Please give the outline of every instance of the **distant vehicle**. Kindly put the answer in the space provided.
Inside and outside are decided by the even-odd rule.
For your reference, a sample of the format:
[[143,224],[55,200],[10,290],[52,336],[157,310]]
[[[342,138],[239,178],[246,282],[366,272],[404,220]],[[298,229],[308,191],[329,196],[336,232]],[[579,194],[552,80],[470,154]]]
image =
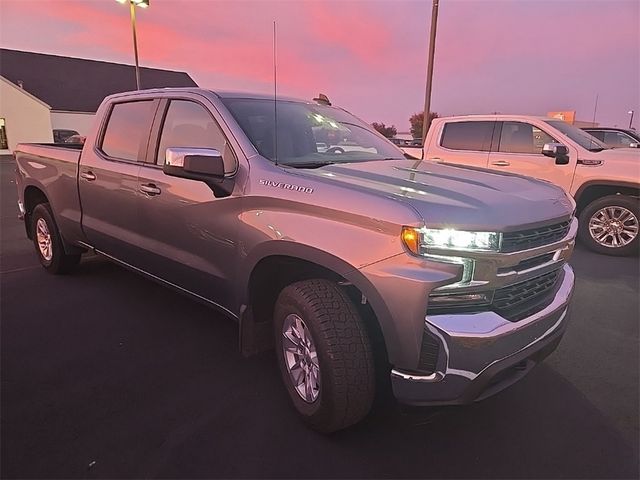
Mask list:
[[74,135],[79,135],[78,131],[67,129],[54,129],[53,132],[53,137],[54,143],[65,143],[67,138],[68,138]]
[[85,143],[86,137],[81,135],[75,134],[76,135],[72,135],[66,139],[64,143],[83,144]]
[[472,115],[434,119],[429,130],[424,149],[402,148],[409,155],[448,164],[468,165],[543,179],[560,186],[575,198],[579,220],[579,237],[583,243],[596,252],[612,255],[630,255],[638,252],[640,220],[640,149],[612,149],[590,134],[561,120],[539,117],[515,115]]
[[640,134],[634,130],[611,127],[590,127],[588,128],[583,128],[583,130],[597,138],[611,148],[640,148]]
[[[558,186],[526,177],[427,162],[418,165],[369,126],[341,108],[292,99],[278,101],[277,130],[271,96],[165,88],[112,95],[104,100],[96,115],[96,124],[84,145],[19,144],[15,151],[18,207],[43,268],[54,274],[72,270],[84,252],[93,251],[221,310],[238,322],[240,350],[247,355],[274,348],[284,385],[297,412],[314,428],[328,433],[354,424],[367,414],[374,399],[376,382],[386,377],[399,401],[419,405],[465,404],[484,399],[519,380],[556,348],[566,328],[574,278],[569,262],[579,224],[574,216],[575,204]],[[205,380],[223,383],[242,369]]]

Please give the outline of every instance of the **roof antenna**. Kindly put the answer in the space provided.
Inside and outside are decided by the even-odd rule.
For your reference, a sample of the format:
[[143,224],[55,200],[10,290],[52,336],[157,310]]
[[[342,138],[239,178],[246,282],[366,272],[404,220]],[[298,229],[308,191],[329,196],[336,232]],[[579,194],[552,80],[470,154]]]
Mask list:
[[[594,111],[593,113],[592,126],[594,127],[596,126],[595,119],[596,121],[596,116],[598,101],[599,94],[597,92],[595,99]],[[591,140],[590,143],[590,149],[593,148],[593,140]]]
[[275,165],[278,166],[278,150],[277,139],[278,141],[277,132],[277,62],[276,49],[277,45],[276,40],[276,22],[274,19],[273,24],[273,66],[274,88],[274,155]]

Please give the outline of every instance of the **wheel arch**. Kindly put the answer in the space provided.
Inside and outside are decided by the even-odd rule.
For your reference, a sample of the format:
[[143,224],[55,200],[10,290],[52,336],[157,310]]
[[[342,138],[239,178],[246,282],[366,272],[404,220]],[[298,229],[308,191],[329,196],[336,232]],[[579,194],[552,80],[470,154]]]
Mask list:
[[41,187],[30,184],[25,187],[23,197],[25,212],[24,221],[26,234],[29,239],[32,239],[32,234],[30,228],[29,228],[31,216],[36,206],[43,203],[49,203],[49,200]]
[[595,200],[606,196],[619,194],[635,197],[640,197],[640,184],[631,182],[609,181],[593,181],[582,184],[575,194],[576,208],[576,212],[578,216],[589,204]]
[[345,261],[319,249],[293,242],[278,240],[262,245],[246,260],[239,276],[240,294],[240,348],[243,354],[250,355],[271,348],[273,344],[271,324],[275,302],[279,293],[285,286],[294,282],[312,278],[324,278],[334,281],[343,287],[364,319],[376,354],[384,357],[379,360],[387,362],[386,340],[392,325],[386,325],[384,320],[391,317],[384,302],[373,286],[358,269]]

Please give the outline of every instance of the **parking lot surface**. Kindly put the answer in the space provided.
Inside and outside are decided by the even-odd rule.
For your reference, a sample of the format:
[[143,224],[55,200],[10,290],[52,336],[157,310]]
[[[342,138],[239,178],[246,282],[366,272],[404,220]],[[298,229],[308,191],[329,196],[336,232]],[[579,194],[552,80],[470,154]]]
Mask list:
[[383,402],[362,424],[328,437],[307,430],[289,405],[272,352],[246,359],[239,354],[236,324],[207,307],[97,257],[85,259],[75,274],[55,277],[40,268],[33,248],[16,216],[16,196],[11,158],[0,158],[1,196],[1,474],[2,478],[265,477],[273,478],[402,477],[529,478],[638,478],[638,437],[639,283],[638,258],[607,258],[577,247],[572,262],[578,278],[569,328],[557,351],[522,381],[494,397],[470,406],[407,410],[390,401]]

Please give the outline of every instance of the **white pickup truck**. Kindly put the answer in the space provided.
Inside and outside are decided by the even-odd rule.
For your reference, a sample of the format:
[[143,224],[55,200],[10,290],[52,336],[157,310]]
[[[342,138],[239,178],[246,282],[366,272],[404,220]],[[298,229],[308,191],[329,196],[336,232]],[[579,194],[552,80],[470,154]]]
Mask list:
[[579,237],[586,246],[597,252],[612,255],[629,255],[638,252],[640,177],[640,150],[629,148],[611,149],[593,136],[560,120],[540,117],[516,115],[474,115],[434,119],[427,135],[424,148],[403,148],[405,153],[418,159],[426,159],[448,164],[460,164],[526,175],[545,180],[560,186],[575,198],[580,222]]

